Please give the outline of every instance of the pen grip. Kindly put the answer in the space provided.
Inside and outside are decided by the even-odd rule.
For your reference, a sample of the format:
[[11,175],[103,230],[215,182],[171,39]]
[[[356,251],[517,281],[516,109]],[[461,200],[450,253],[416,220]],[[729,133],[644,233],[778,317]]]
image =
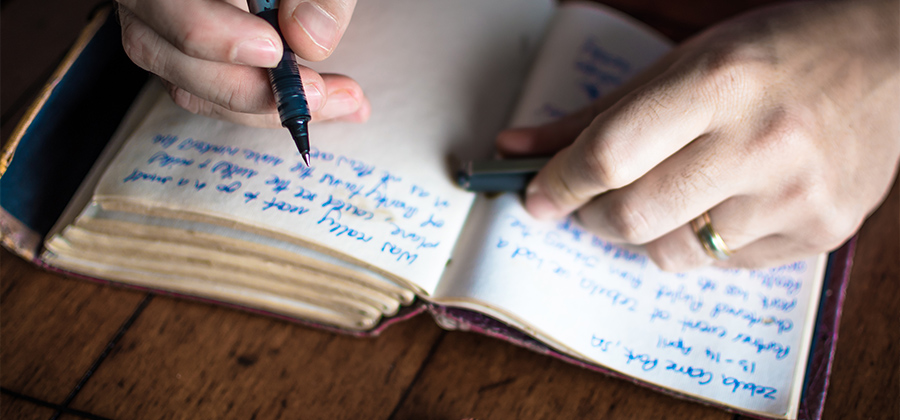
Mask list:
[[311,119],[310,112],[306,100],[298,65],[293,52],[288,45],[281,32],[278,23],[278,9],[261,11],[258,16],[263,18],[275,28],[281,38],[283,46],[283,55],[277,66],[267,70],[282,125],[294,124],[300,120],[305,123]]

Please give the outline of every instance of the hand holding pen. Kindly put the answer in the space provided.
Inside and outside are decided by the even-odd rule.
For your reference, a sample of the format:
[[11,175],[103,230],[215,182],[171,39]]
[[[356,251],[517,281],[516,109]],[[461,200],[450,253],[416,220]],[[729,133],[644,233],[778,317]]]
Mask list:
[[[248,12],[247,0],[117,0],[124,48],[131,60],[141,67],[160,76],[177,104],[194,113],[256,127],[282,127],[268,77],[259,67],[274,68],[282,58],[282,47],[280,35],[270,24]],[[318,0],[307,1],[283,0],[279,7],[278,20],[285,39],[294,53],[307,60],[316,61],[327,58],[333,51],[347,27],[356,1]],[[346,75],[321,74],[300,65],[299,71],[312,121],[339,120],[362,122],[368,118],[371,108],[360,86]]]

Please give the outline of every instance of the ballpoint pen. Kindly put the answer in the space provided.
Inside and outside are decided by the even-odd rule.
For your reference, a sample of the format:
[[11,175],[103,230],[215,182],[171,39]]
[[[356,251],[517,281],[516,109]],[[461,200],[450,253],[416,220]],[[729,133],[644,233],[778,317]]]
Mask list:
[[309,166],[309,151],[308,124],[311,118],[302,83],[297,62],[293,52],[288,45],[278,25],[278,8],[279,0],[247,0],[250,12],[264,19],[275,28],[280,35],[283,47],[283,56],[276,67],[267,69],[282,125],[289,130],[305,164]]

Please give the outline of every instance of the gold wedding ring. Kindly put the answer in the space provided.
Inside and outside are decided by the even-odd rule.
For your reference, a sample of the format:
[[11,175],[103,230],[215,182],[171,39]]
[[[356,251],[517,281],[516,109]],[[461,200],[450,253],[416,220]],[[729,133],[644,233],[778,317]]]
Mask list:
[[691,225],[701,244],[708,255],[718,260],[723,261],[728,259],[732,253],[722,238],[715,230],[712,225],[708,212],[704,212],[701,216],[692,221]]

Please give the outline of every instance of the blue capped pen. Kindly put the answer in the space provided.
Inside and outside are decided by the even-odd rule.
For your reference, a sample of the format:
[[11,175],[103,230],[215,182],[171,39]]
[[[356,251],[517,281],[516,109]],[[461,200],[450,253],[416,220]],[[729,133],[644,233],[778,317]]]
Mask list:
[[278,8],[279,0],[248,0],[249,11],[265,20],[274,27],[281,37],[283,48],[282,58],[276,67],[267,69],[282,125],[289,130],[294,141],[306,165],[309,166],[309,153],[308,124],[311,118],[295,56],[285,40],[278,23]]

